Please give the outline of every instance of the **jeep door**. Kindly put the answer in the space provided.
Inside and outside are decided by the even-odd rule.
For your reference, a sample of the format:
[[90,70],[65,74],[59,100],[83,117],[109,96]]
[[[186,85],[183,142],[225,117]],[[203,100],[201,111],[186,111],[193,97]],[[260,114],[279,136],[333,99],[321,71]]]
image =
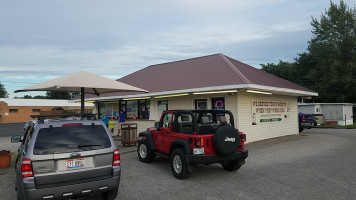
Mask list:
[[162,114],[162,115],[160,123],[160,128],[157,132],[157,141],[155,141],[157,145],[156,146],[156,150],[166,154],[169,152],[170,144],[170,135],[172,132],[172,128],[173,118],[172,120],[173,113],[171,112],[166,112]]

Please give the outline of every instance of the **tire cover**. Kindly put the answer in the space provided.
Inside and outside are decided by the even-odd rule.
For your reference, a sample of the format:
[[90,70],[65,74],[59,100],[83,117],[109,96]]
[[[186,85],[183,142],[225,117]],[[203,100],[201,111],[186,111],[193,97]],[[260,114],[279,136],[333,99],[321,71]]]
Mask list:
[[220,126],[216,131],[213,138],[214,147],[216,151],[219,155],[226,156],[230,155],[236,152],[237,150],[240,146],[240,137],[238,133],[237,129],[234,128],[230,126]]

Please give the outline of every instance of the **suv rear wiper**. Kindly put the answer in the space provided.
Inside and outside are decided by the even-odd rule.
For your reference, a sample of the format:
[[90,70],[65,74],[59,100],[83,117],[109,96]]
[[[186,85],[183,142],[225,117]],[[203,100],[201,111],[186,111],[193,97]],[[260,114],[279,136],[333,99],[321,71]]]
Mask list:
[[94,144],[82,144],[78,145],[78,148],[87,147],[98,146],[102,146],[104,145]]

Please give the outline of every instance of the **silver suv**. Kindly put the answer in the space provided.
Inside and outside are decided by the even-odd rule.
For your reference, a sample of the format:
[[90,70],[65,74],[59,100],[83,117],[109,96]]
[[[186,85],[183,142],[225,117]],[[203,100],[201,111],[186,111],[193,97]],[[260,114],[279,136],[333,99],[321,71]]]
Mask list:
[[24,136],[12,136],[11,142],[21,142],[16,163],[16,187],[18,199],[71,199],[84,197],[99,194],[105,199],[115,199],[118,193],[121,172],[119,151],[113,140],[109,131],[102,122],[95,119],[84,118],[71,119],[53,120],[46,122],[42,121],[28,129]]

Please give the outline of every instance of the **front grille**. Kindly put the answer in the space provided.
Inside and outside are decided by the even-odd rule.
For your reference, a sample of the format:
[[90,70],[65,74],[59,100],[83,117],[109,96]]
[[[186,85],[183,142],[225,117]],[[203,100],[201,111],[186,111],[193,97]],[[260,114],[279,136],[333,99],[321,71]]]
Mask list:
[[87,178],[80,179],[68,181],[56,182],[52,183],[40,184],[36,184],[36,189],[40,189],[49,188],[65,186],[79,184],[96,181],[112,178],[112,175],[105,175],[107,176],[102,176]]

